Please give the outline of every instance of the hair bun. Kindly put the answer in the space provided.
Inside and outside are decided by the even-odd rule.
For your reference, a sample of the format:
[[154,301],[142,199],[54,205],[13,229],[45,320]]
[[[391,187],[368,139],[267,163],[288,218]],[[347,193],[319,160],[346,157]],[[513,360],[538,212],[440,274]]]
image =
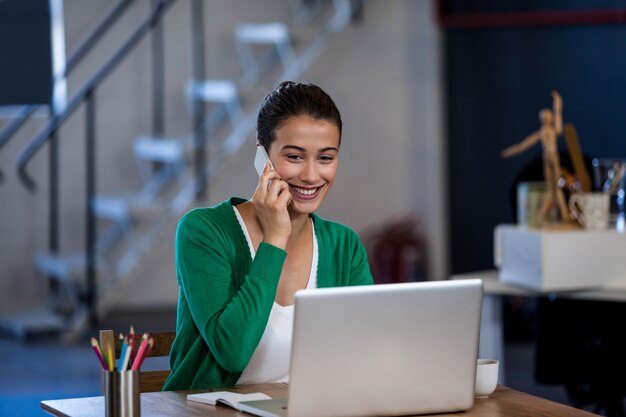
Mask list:
[[277,89],[286,88],[288,87],[297,85],[299,83],[292,81],[284,81],[282,82],[281,82],[277,88]]

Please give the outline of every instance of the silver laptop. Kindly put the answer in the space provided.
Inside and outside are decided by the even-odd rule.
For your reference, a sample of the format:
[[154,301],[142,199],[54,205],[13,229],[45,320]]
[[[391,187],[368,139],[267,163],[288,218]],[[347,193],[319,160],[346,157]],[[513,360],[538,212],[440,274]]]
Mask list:
[[464,411],[473,405],[482,298],[482,280],[438,281],[307,290],[296,293],[288,398],[245,402],[240,403],[243,411],[265,417],[308,417],[389,416]]

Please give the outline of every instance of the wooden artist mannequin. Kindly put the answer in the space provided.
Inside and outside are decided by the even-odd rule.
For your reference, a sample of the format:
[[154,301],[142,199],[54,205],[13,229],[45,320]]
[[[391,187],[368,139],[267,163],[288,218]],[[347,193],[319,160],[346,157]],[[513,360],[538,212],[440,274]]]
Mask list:
[[506,158],[523,152],[538,142],[541,142],[543,150],[543,160],[544,178],[548,192],[538,216],[539,223],[543,223],[545,217],[552,206],[556,202],[558,206],[562,223],[567,223],[571,222],[570,213],[562,190],[559,186],[559,182],[562,176],[560,161],[557,144],[558,136],[562,135],[563,130],[562,117],[562,99],[558,92],[552,91],[553,103],[553,110],[543,109],[539,112],[539,118],[541,125],[539,130],[531,134],[520,142],[507,148],[501,152],[501,157]]

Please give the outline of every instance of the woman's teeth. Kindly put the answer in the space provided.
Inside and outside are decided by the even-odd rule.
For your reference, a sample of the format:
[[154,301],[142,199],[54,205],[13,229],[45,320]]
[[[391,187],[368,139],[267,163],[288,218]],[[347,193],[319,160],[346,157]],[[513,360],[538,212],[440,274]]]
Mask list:
[[307,195],[311,195],[315,193],[319,188],[309,189],[305,189],[297,187],[293,187],[292,185],[292,189],[296,192],[300,194]]

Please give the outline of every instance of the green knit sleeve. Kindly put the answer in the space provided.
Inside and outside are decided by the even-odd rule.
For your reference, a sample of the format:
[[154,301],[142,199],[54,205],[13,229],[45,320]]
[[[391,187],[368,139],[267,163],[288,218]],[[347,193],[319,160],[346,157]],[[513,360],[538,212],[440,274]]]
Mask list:
[[191,211],[179,223],[176,236],[176,265],[180,288],[186,298],[194,323],[211,353],[222,367],[230,372],[242,372],[252,355],[263,334],[273,303],[286,252],[269,244],[261,243],[249,272],[243,279],[237,276],[237,265],[233,263],[228,239],[232,239],[216,221],[197,211]]
[[373,285],[373,278],[371,274],[366,251],[357,234],[351,231],[351,238],[352,254],[350,278],[349,285]]

